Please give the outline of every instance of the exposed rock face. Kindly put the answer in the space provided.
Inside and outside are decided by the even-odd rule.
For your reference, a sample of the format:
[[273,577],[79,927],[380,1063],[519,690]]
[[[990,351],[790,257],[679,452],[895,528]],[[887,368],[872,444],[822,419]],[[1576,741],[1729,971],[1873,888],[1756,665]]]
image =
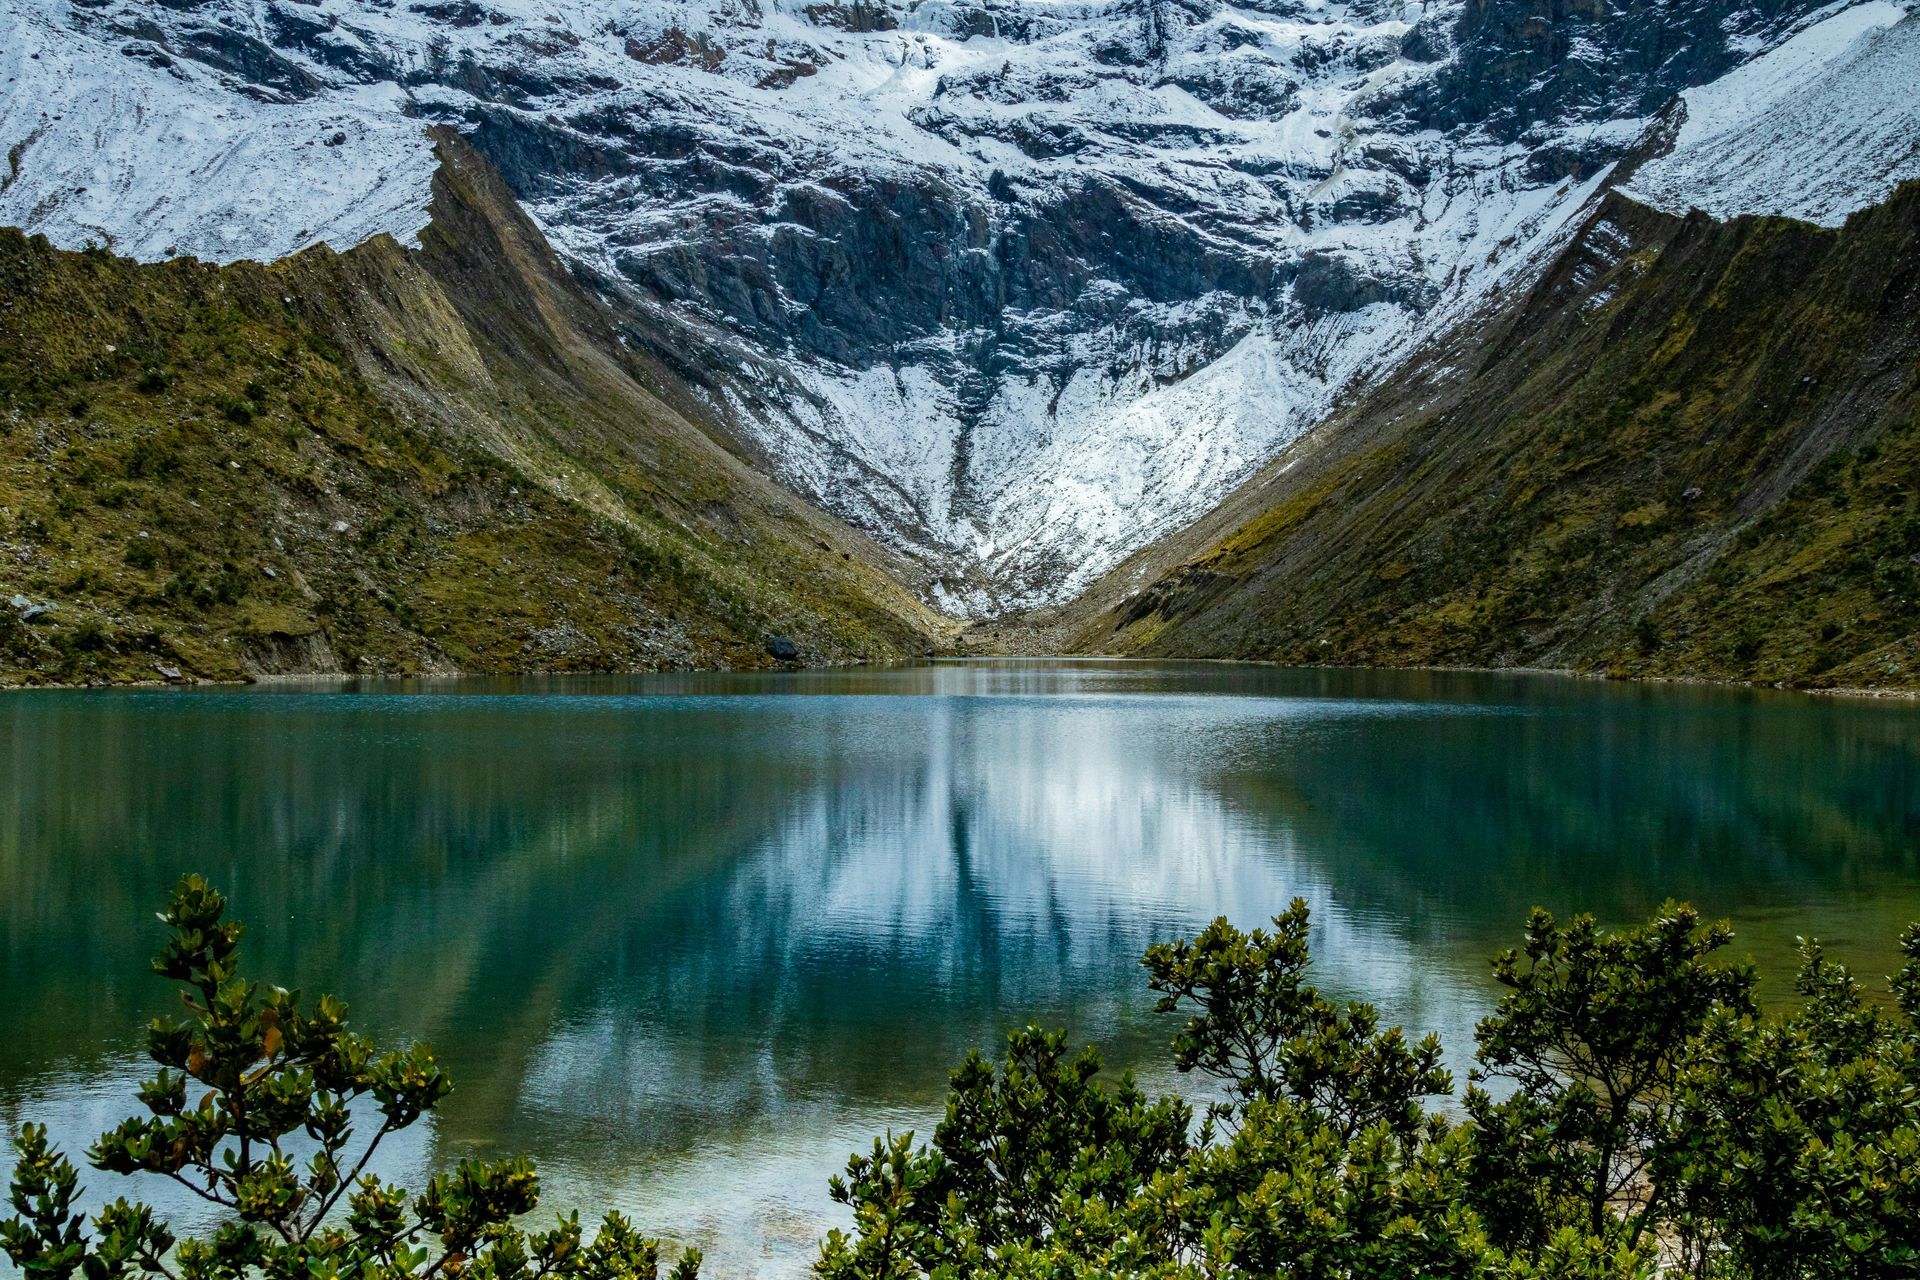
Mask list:
[[[1392,368],[1418,338],[1541,261],[1665,103],[1783,39],[1817,7],[1813,0],[1602,4],[1584,0],[1440,0],[1433,3],[1175,0],[867,0],[819,5],[787,0],[412,0],[385,6],[368,0],[0,0],[0,13],[23,34],[0,67],[34,89],[0,109],[0,142],[24,142],[0,217],[143,254],[270,255],[376,224],[404,233],[420,225],[421,121],[453,123],[493,162],[582,276],[635,320],[632,338],[695,385],[751,455],[819,503],[916,555],[936,573],[933,598],[952,612],[979,615],[1070,596],[1130,549],[1193,518],[1329,410],[1344,387]],[[197,123],[144,149],[184,148],[224,182],[281,183],[255,200],[180,194],[100,142],[105,115],[136,140],[169,112]],[[106,188],[70,180],[83,166],[120,175]],[[105,75],[120,79],[103,108],[95,91]],[[1882,28],[1900,11],[1868,0]]]
[[[1437,73],[1412,86],[1396,100],[1412,122],[1442,129],[1480,129],[1503,141],[1530,141],[1552,152],[1553,136],[1580,124],[1596,126],[1657,113],[1680,89],[1711,82],[1786,35],[1812,7],[1794,0],[1727,3],[1723,0],[1533,0],[1469,0],[1456,14],[1425,16],[1407,36],[1406,52],[1445,59]],[[1623,149],[1617,134],[1597,140],[1587,159],[1615,159]]]

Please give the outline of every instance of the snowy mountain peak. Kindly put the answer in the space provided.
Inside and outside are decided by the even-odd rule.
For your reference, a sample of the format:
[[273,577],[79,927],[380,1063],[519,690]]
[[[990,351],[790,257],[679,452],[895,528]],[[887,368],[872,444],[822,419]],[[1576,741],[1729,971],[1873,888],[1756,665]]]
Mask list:
[[1196,515],[1327,412],[1344,387],[1385,370],[1419,338],[1536,263],[1678,92],[1688,96],[1672,154],[1639,167],[1633,190],[1658,203],[1841,216],[1914,172],[1915,21],[1884,0],[1821,9],[1803,0],[1423,3],[1309,0],[833,0],[0,0],[8,29],[0,136],[12,156],[0,216],[74,245],[92,240],[138,256],[263,257],[420,228],[432,164],[422,125],[452,123],[495,163],[553,241],[635,317],[635,336],[676,359],[735,433],[790,485],[921,557],[942,608],[975,616],[1066,598],[1136,546]]

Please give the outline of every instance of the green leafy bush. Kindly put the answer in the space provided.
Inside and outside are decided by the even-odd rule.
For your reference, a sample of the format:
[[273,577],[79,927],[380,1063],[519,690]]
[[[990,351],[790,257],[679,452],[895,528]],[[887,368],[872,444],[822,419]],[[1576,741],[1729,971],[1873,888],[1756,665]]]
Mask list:
[[1375,1008],[1357,1002],[1338,1009],[1304,981],[1310,964],[1307,905],[1298,900],[1273,921],[1276,931],[1243,933],[1220,918],[1194,939],[1152,946],[1143,959],[1161,1013],[1192,1010],[1192,1016],[1173,1042],[1174,1065],[1183,1072],[1199,1070],[1224,1086],[1229,1100],[1210,1109],[1213,1119],[1230,1121],[1251,1102],[1289,1102],[1324,1118],[1342,1140],[1349,1140],[1373,1124],[1385,1124],[1397,1137],[1410,1138],[1428,1122],[1419,1100],[1451,1091],[1451,1076],[1441,1065],[1441,1045],[1433,1035],[1410,1047],[1397,1027],[1381,1033]]
[[[90,1224],[75,1207],[79,1189],[76,1169],[48,1143],[44,1128],[28,1125],[18,1137],[11,1201],[17,1216],[0,1223],[0,1246],[30,1280],[164,1278],[168,1280],[348,1280],[391,1280],[442,1275],[504,1280],[653,1280],[659,1248],[613,1213],[589,1241],[574,1214],[545,1231],[524,1231],[515,1221],[536,1207],[539,1181],[528,1160],[466,1161],[412,1195],[365,1172],[384,1139],[419,1122],[452,1087],[425,1045],[383,1053],[347,1029],[345,1004],[329,996],[303,1010],[299,993],[246,980],[237,969],[241,925],[225,920],[225,900],[198,877],[185,878],[161,916],[174,935],[152,968],[182,986],[185,1019],[157,1018],[148,1030],[148,1052],[160,1069],[138,1089],[145,1112],[102,1135],[87,1155],[95,1168],[120,1175],[144,1174],[170,1179],[224,1210],[222,1223],[206,1238],[178,1238],[147,1206],[121,1198],[101,1209]],[[673,1271],[677,1280],[696,1277],[700,1258],[690,1252]],[[372,1134],[360,1132],[377,1115]]]
[[[1436,1038],[1410,1041],[1366,1004],[1329,1002],[1309,983],[1308,908],[1297,901],[1266,932],[1216,921],[1194,938],[1153,946],[1143,960],[1161,1012],[1185,1018],[1172,1043],[1174,1066],[1206,1079],[1207,1108],[1103,1079],[1098,1052],[1032,1026],[1010,1035],[1000,1064],[973,1052],[957,1070],[931,1144],[889,1133],[830,1183],[854,1224],[821,1242],[819,1280],[1107,1279],[1292,1280],[1649,1280],[1657,1274],[1720,1280],[1885,1280],[1920,1275],[1920,925],[1902,939],[1907,961],[1883,1000],[1806,942],[1796,1005],[1763,1014],[1751,967],[1722,959],[1731,931],[1671,902],[1646,924],[1619,930],[1534,912],[1522,946],[1493,960],[1503,999],[1478,1029],[1474,1071],[1457,1105]],[[451,1086],[424,1046],[382,1054],[346,1029],[344,1005],[327,997],[305,1012],[297,994],[238,977],[238,937],[218,893],[190,876],[163,913],[174,935],[154,969],[183,985],[187,1018],[152,1023],[148,1048],[160,1070],[139,1089],[145,1113],[104,1134],[88,1154],[96,1169],[171,1178],[226,1211],[211,1236],[179,1240],[146,1206],[119,1199],[87,1220],[77,1209],[78,1174],[33,1125],[18,1135],[12,1219],[0,1224],[0,1246],[30,1279],[421,1280],[440,1275],[506,1280],[644,1280],[657,1274],[658,1246],[612,1214],[589,1240],[573,1215],[543,1233],[515,1225],[537,1202],[538,1181],[528,1161],[465,1162],[413,1196],[365,1172],[383,1139],[428,1115]],[[674,1274],[692,1280],[699,1256],[689,1253]]]
[[1563,924],[1534,912],[1523,947],[1493,961],[1506,996],[1479,1028],[1475,1071],[1459,1107],[1429,1107],[1452,1088],[1433,1037],[1411,1043],[1364,1004],[1333,1005],[1308,984],[1307,907],[1296,901],[1268,933],[1216,921],[1194,939],[1151,947],[1144,960],[1161,1011],[1187,1017],[1172,1043],[1175,1066],[1210,1077],[1219,1096],[1196,1127],[1183,1101],[1145,1097],[1129,1079],[1103,1086],[1092,1049],[1073,1057],[1062,1034],[1017,1032],[998,1070],[975,1054],[955,1072],[946,1115],[929,1146],[892,1134],[852,1162],[832,1191],[855,1211],[854,1231],[829,1235],[815,1268],[821,1280],[993,1277],[1356,1280],[1414,1277],[1496,1280],[1644,1280],[1658,1274],[1801,1280],[1920,1276],[1920,928],[1910,932],[1890,1011],[1809,943],[1799,1006],[1769,1017],[1756,1010],[1752,968],[1719,960],[1731,931],[1670,902],[1646,925],[1608,932],[1584,915]]
[[1893,982],[1893,1008],[1873,999],[1844,967],[1829,961],[1816,943],[1803,942],[1798,988],[1802,1003],[1781,1017],[1762,1020],[1730,1009],[1719,1011],[1692,1046],[1675,1095],[1673,1132],[1658,1154],[1657,1184],[1675,1189],[1677,1237],[1687,1245],[1682,1261],[1693,1272],[1747,1277],[1882,1280],[1920,1275],[1920,927],[1901,940],[1907,961]]
[[[1539,1245],[1561,1223],[1573,1222],[1592,1236],[1621,1236],[1637,1248],[1652,1225],[1668,1216],[1672,1185],[1645,1177],[1649,1163],[1676,1135],[1680,1077],[1710,1017],[1752,1015],[1754,974],[1750,967],[1713,965],[1708,958],[1732,938],[1726,925],[1703,925],[1691,907],[1670,903],[1647,925],[1607,934],[1584,915],[1561,927],[1543,910],[1531,914],[1524,948],[1495,957],[1494,976],[1508,990],[1494,1014],[1478,1027],[1478,1063],[1465,1105],[1475,1124],[1480,1208],[1504,1244]],[[1478,1084],[1502,1080],[1513,1090],[1500,1102]]]

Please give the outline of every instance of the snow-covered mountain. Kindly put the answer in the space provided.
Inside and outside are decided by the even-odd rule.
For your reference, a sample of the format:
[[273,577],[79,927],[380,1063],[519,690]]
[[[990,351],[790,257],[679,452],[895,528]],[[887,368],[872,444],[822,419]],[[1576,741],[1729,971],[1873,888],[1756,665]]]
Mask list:
[[1345,387],[1388,369],[1426,334],[1534,268],[1624,159],[1636,194],[1669,207],[1788,212],[1832,222],[1920,172],[1920,18],[1888,0],[1820,6],[1808,0],[1245,0],[0,0],[0,144],[8,148],[0,221],[138,256],[267,257],[387,231],[407,240],[423,222],[432,162],[423,124],[454,123],[499,169],[554,243],[634,319],[629,336],[676,364],[750,450],[802,493],[919,556],[949,612],[977,616],[1069,597],[1131,549],[1196,516],[1328,411]]

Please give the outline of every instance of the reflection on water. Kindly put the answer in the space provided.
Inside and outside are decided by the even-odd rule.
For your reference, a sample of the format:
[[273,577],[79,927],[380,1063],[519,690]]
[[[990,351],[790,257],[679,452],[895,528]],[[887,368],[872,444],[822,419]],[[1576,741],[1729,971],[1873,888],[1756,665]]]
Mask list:
[[[1164,1037],[1137,975],[1141,949],[1223,913],[1250,925],[1302,895],[1314,905],[1320,981],[1445,1038],[1458,1063],[1490,998],[1484,963],[1535,903],[1625,920],[1676,894],[1735,918],[1743,944],[1777,973],[1797,932],[1816,931],[1874,975],[1892,967],[1897,928],[1920,913],[1920,710],[1777,695],[1498,676],[1303,672],[1210,664],[1000,662],[774,676],[672,676],[17,695],[0,698],[0,1123],[46,1117],[74,1148],[116,1118],[139,1067],[137,1029],[167,995],[141,968],[157,941],[152,909],[182,870],[202,869],[234,897],[259,974],[346,995],[370,1032],[432,1040],[459,1084],[441,1116],[387,1166],[401,1176],[468,1154],[528,1150],[542,1163],[552,1207],[623,1207],[649,1229],[709,1247],[722,1273],[798,1273],[831,1213],[824,1175],[875,1131],[929,1125],[951,1063],[1026,1018],[1068,1027],[1165,1086]],[[198,1210],[154,1195],[189,1222]]]

